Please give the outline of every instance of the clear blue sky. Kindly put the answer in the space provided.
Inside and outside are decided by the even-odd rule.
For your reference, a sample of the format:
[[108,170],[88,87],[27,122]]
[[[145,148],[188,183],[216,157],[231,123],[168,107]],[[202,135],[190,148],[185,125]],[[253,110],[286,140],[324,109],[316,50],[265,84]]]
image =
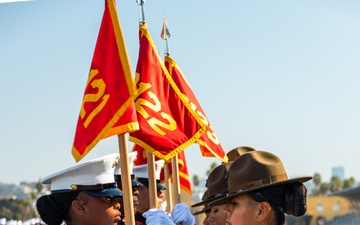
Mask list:
[[[194,1],[186,0],[178,1],[148,0],[145,5],[146,20],[150,32],[159,51],[163,55],[165,42],[159,37],[164,15],[172,35],[170,42],[171,56],[178,62],[211,123],[226,152],[237,146],[245,145],[275,153],[282,159],[289,176],[312,175],[318,171],[328,182],[332,167],[344,166],[346,177],[353,177],[360,181],[360,29],[360,1],[314,0],[291,1],[285,0]],[[17,184],[21,181],[33,181],[64,168],[75,164],[71,151],[77,119],[104,8],[104,0],[34,0],[36,1],[0,4],[0,59],[1,95],[0,118],[0,182]],[[117,7],[133,71],[137,63],[139,7],[135,0],[118,0]],[[197,145],[192,145],[186,152],[190,174],[203,176],[212,162],[220,162],[213,158],[202,158]],[[118,151],[117,138],[112,137],[102,141],[80,162]]]

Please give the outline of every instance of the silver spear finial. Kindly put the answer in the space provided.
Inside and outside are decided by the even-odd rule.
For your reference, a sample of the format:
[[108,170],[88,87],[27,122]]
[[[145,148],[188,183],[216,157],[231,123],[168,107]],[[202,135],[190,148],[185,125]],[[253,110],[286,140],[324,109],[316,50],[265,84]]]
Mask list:
[[139,22],[140,24],[144,24],[146,22],[145,17],[144,8],[145,0],[136,0],[136,1],[140,7],[140,17]]
[[161,35],[160,35],[162,39],[164,39],[166,42],[165,51],[165,55],[169,56],[170,54],[169,46],[168,41],[168,40],[171,36],[171,34],[168,28],[167,29],[167,25],[165,17],[164,16],[163,27],[162,25]]

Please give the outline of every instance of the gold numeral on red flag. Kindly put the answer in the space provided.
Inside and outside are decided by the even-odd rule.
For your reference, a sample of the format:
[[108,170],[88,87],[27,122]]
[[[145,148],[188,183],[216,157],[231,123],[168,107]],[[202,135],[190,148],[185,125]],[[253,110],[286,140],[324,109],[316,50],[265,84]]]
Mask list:
[[176,130],[177,126],[176,122],[169,114],[162,112],[160,114],[162,118],[166,120],[169,123],[166,123],[155,118],[152,118],[148,120],[149,125],[159,134],[163,136],[166,134],[166,133],[162,131],[159,127],[163,128],[169,131],[173,131]]
[[137,115],[134,102],[134,82],[132,74],[125,44],[117,14],[115,0],[105,0],[105,7],[96,43],[92,60],[76,127],[74,140],[71,152],[77,162],[90,152],[99,141],[110,136],[122,134],[135,131],[139,129],[139,124],[137,120]]
[[[161,103],[155,93],[147,90],[151,89],[152,85],[148,83],[143,83],[142,81],[139,85],[138,93],[141,94],[145,92],[146,91],[149,91],[145,94],[150,99],[139,98],[135,101],[135,105],[138,113],[146,119],[146,121],[153,130],[157,133],[162,136],[166,135],[166,132],[159,128],[162,128],[169,131],[174,131],[177,127],[176,121],[168,114],[164,112],[160,112],[161,110]],[[162,121],[154,117],[148,118],[151,116],[145,108],[149,109],[156,113],[160,113],[161,117],[166,121]]]
[[92,69],[89,74],[88,86],[90,82],[90,84],[92,89],[97,89],[97,91],[94,95],[93,93],[89,94],[85,94],[83,100],[81,109],[80,114],[81,119],[82,119],[86,116],[85,103],[95,103],[99,101],[101,97],[103,99],[102,100],[90,113],[85,120],[83,124],[86,129],[93,119],[104,107],[109,98],[109,94],[104,94],[106,89],[106,85],[103,79],[96,79],[92,81],[91,80],[98,74],[98,70],[94,70]]

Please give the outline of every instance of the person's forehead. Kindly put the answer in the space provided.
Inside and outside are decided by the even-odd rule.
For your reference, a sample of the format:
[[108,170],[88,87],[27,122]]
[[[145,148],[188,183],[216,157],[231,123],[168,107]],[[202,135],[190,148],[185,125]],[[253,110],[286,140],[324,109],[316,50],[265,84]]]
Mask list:
[[148,191],[148,187],[146,186],[143,186],[135,188],[139,191],[139,193],[149,192]]
[[231,200],[231,202],[238,203],[243,203],[248,202],[252,200],[250,196],[245,193],[243,194],[241,194],[235,197]]
[[225,208],[227,205],[228,204],[222,204],[224,205],[220,205],[212,206],[211,210],[213,211],[214,210],[219,210],[220,208],[220,210]]

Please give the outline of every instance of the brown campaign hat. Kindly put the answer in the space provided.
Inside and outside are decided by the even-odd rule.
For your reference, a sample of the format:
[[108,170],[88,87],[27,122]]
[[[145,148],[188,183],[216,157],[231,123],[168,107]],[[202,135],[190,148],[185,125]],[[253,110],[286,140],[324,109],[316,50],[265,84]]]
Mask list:
[[239,158],[239,156],[252,151],[255,151],[255,149],[251,147],[245,146],[240,146],[238,147],[237,147],[229,151],[226,155],[228,157],[228,161],[234,161],[238,156]]
[[[205,204],[202,210],[198,211],[194,213],[193,214],[193,215],[197,215],[205,212],[210,209],[212,208],[210,207],[206,204]],[[208,190],[206,190],[203,195],[202,200],[203,201],[207,199],[209,197]]]
[[219,165],[216,168],[212,170],[208,177],[207,184],[208,197],[204,200],[191,206],[192,207],[201,206],[199,205],[204,205],[220,197],[222,197],[228,194],[228,185],[226,181],[226,176],[229,168],[232,163],[233,162],[230,162]]
[[229,189],[229,194],[225,197],[219,198],[209,203],[209,206],[220,205],[229,203],[235,197],[241,194],[273,186],[289,183],[299,182],[303,183],[313,178],[310,176],[288,179],[285,169],[281,160],[275,155],[269,152],[261,151],[251,151],[235,159],[229,169],[228,183]]

